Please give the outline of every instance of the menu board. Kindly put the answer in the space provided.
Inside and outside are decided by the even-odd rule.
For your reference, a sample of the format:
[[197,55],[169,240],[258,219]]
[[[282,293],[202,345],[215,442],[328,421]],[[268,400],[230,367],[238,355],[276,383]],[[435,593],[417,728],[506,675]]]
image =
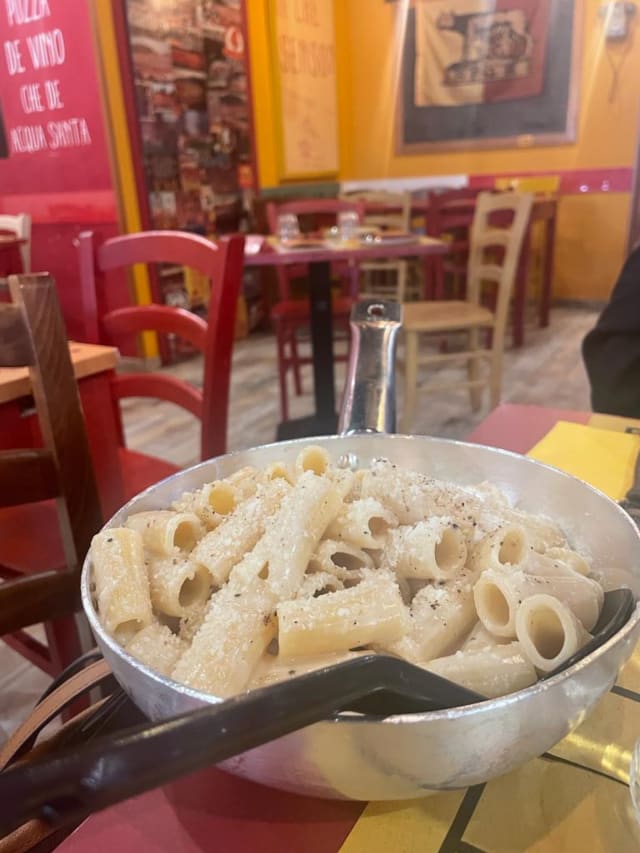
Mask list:
[[127,0],[131,53],[146,180],[153,226],[157,228],[179,228],[208,233],[237,229],[242,210],[241,191],[252,185],[252,150],[245,39],[240,0],[175,0],[163,5],[161,14],[153,0]]
[[28,194],[32,192],[68,192],[111,187],[109,160],[100,103],[90,16],[87,4],[58,0],[5,0],[0,6],[0,184],[3,194]]
[[280,166],[282,179],[291,179],[335,174],[339,169],[336,68],[333,0],[269,0],[273,35],[273,62],[277,81],[281,131]]

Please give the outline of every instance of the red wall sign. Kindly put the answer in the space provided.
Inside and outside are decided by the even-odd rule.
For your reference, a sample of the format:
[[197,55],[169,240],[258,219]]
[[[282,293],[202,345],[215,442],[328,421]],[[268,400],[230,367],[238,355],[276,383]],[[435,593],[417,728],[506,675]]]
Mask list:
[[32,243],[32,271],[47,269],[57,276],[67,319],[74,314],[73,281],[69,283],[69,275],[75,276],[75,260],[72,243],[73,235],[83,228],[101,225],[101,230],[113,233],[117,220],[117,207],[110,167],[89,5],[90,0],[0,0],[0,213],[30,213],[34,224]]

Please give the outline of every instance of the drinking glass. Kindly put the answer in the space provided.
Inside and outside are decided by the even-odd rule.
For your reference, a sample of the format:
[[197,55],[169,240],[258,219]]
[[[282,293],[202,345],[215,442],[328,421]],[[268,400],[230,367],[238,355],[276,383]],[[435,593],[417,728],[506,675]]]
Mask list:
[[280,242],[285,243],[293,241],[300,237],[300,230],[298,220],[296,215],[292,213],[286,213],[278,215],[277,224],[277,235]]
[[357,239],[358,235],[359,220],[357,212],[353,211],[343,211],[338,214],[338,232],[341,241],[348,242]]

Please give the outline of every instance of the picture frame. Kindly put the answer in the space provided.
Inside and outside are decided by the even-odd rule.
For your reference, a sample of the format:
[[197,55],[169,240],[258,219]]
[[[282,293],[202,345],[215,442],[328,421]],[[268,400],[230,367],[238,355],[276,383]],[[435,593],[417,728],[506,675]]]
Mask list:
[[396,153],[402,155],[444,151],[510,148],[570,144],[576,141],[579,104],[579,68],[582,38],[582,0],[415,0],[408,9],[401,56],[396,115]]
[[300,5],[292,0],[267,0],[269,15],[268,19],[274,102],[277,117],[275,125],[278,171],[281,182],[292,181],[334,179],[339,171],[338,110],[334,8],[332,3],[320,0]]

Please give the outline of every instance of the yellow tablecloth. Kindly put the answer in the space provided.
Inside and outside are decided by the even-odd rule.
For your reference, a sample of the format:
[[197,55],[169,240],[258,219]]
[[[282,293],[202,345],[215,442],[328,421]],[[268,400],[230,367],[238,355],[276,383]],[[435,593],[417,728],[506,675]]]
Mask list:
[[[628,787],[630,755],[636,739],[640,737],[640,646],[623,670],[616,686],[601,702],[589,719],[553,749],[548,757],[536,759],[516,771],[484,785],[463,791],[439,794],[420,800],[369,804],[341,848],[341,853],[470,853],[477,851],[488,853],[624,853],[640,849],[640,826],[633,813]],[[630,421],[594,415],[589,426],[560,422],[528,454],[582,478],[617,500],[623,497],[631,484],[640,438],[622,432]]]

